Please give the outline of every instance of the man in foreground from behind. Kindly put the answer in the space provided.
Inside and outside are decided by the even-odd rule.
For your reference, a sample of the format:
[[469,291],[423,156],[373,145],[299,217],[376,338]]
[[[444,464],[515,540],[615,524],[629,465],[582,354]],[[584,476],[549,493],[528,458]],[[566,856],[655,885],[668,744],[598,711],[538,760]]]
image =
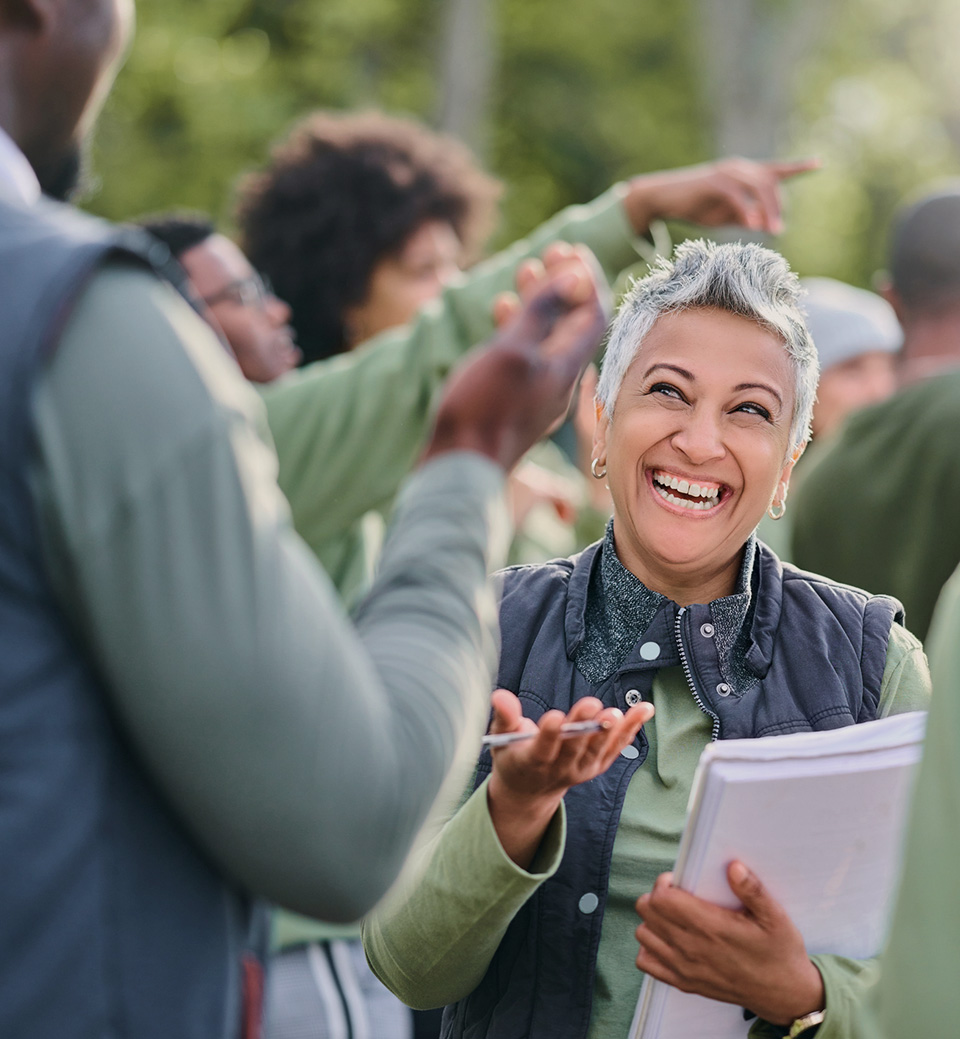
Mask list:
[[259,1033],[264,937],[257,895],[322,918],[347,921],[364,913],[388,888],[451,768],[472,758],[486,714],[496,629],[485,574],[501,560],[502,475],[563,410],[578,372],[596,349],[604,316],[585,259],[575,254],[547,270],[542,287],[518,318],[450,384],[418,471],[401,494],[377,583],[350,626],[324,575],[295,533],[275,481],[276,459],[258,435],[263,409],[216,338],[174,291],[149,270],[154,256],[142,241],[40,198],[41,191],[64,196],[76,174],[80,143],[109,85],[133,20],[128,0],[0,0],[0,417],[0,836],[0,1036],[251,1038]]

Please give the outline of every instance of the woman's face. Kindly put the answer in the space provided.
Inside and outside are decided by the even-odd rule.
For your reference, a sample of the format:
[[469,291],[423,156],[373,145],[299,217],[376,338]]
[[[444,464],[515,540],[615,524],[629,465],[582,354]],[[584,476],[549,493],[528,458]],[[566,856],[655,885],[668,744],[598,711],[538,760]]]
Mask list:
[[615,539],[620,560],[651,587],[666,594],[681,586],[691,589],[687,601],[710,601],[696,596],[700,585],[711,599],[734,590],[743,545],[774,498],[780,499],[794,461],[787,458],[795,395],[794,370],[784,346],[774,334],[752,321],[712,307],[665,313],[648,334],[621,385],[612,420],[600,412],[594,454],[605,462],[614,505]]
[[345,309],[344,313],[351,349],[382,331],[407,323],[412,320],[421,307],[438,296],[446,285],[459,273],[458,260],[462,246],[452,226],[444,221],[428,221],[417,229],[407,240],[398,253],[382,259],[374,266],[364,303]]

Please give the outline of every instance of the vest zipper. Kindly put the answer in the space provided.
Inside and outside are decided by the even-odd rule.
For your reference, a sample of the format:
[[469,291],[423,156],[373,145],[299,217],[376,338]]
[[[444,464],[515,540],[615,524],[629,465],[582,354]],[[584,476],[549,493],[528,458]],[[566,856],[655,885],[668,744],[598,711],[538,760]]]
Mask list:
[[705,705],[696,688],[689,662],[682,640],[681,631],[682,618],[686,611],[686,607],[680,607],[677,614],[675,625],[675,637],[683,670],[690,690],[700,710],[712,719],[712,741],[719,739],[720,724],[719,716],[712,711]]

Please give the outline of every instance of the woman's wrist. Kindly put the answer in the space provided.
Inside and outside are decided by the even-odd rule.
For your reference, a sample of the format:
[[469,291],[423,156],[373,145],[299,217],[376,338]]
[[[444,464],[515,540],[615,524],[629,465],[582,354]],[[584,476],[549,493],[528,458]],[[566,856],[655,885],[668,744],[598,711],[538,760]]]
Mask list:
[[563,800],[563,790],[534,794],[514,790],[504,783],[495,768],[487,784],[487,800],[492,824],[504,851],[513,862],[523,869],[528,868],[538,849],[545,833]]
[[825,989],[822,977],[813,961],[807,960],[807,966],[791,985],[790,995],[783,998],[777,1008],[777,1012],[762,1016],[773,1024],[788,1028],[798,1019],[817,1011],[825,1010]]

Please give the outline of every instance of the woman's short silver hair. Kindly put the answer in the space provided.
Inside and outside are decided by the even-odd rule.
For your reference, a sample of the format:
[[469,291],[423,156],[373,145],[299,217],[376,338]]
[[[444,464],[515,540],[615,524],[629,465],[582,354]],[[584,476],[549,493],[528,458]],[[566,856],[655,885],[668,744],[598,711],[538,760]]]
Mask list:
[[646,277],[636,281],[623,300],[611,327],[597,389],[597,398],[610,418],[624,377],[648,334],[661,314],[696,307],[714,307],[753,320],[779,337],[792,361],[796,379],[796,395],[790,434],[791,453],[808,438],[819,373],[818,356],[798,305],[803,289],[782,255],[751,242],[719,244],[702,240],[688,240],[677,246],[672,260],[661,258]]

